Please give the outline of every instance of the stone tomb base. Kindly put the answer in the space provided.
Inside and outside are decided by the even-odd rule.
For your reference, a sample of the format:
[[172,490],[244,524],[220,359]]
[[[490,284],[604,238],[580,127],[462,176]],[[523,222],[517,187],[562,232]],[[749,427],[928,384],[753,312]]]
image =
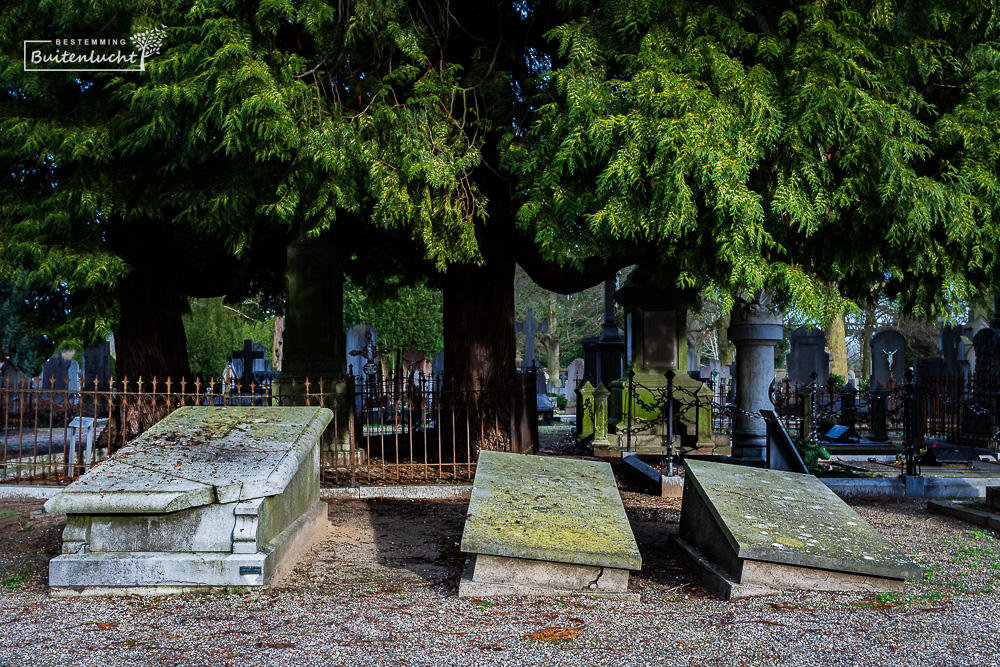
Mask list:
[[818,479],[810,475],[707,462],[688,460],[679,534],[673,540],[679,556],[709,589],[726,599],[773,593],[778,589],[884,592],[901,590],[905,581],[922,578],[922,570],[880,535]]
[[179,409],[46,503],[46,511],[67,513],[62,554],[50,562],[49,581],[52,595],[154,595],[185,592],[260,589],[281,578],[327,529],[327,506],[319,500],[319,438],[333,415],[324,408],[188,407]]
[[484,451],[480,456],[460,550],[470,555],[459,589],[459,597],[588,595],[638,601],[640,595],[628,592],[629,571],[641,569],[641,560],[609,464]]

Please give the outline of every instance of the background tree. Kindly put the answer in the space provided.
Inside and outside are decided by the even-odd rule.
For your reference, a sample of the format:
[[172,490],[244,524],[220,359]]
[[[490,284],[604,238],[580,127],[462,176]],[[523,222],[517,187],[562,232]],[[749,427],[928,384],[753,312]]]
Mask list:
[[205,381],[221,378],[226,364],[231,361],[233,352],[241,349],[247,338],[266,347],[268,359],[271,355],[273,344],[274,318],[261,313],[257,303],[227,305],[222,297],[202,299],[189,299],[190,312],[183,317],[190,365],[193,375]]
[[586,1],[567,3],[574,17],[549,33],[559,44],[553,67],[537,88],[537,117],[527,135],[511,137],[508,158],[525,180],[528,199],[518,219],[538,230],[565,229],[581,223],[623,240],[664,241],[666,258],[679,268],[678,287],[703,286],[710,280],[728,296],[775,289],[787,304],[822,303],[815,293],[833,289],[839,298],[862,299],[876,283],[907,310],[921,317],[944,310],[949,302],[984,293],[997,278],[997,163],[992,155],[998,139],[998,56],[994,7],[974,2],[935,2],[918,6],[900,2],[624,2],[605,5]]

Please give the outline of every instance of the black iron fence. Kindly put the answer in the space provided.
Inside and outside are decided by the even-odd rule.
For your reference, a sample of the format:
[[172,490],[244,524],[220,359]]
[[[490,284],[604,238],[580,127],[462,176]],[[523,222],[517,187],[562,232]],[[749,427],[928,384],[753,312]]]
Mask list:
[[440,378],[414,374],[378,375],[284,382],[268,379],[245,387],[238,383],[217,381],[171,382],[124,380],[102,390],[97,383],[75,390],[7,383],[0,387],[0,483],[65,485],[118,450],[165,416],[182,406],[322,406],[333,410],[334,418],[323,437],[321,460],[323,482],[330,485],[458,483],[472,481],[479,450],[490,449],[527,453],[537,451],[538,438],[534,375],[530,372],[513,376],[511,382],[451,391]]

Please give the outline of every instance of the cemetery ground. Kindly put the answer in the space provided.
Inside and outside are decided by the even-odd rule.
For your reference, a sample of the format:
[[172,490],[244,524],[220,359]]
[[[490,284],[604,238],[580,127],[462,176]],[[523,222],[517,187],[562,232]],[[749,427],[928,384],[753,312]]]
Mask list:
[[467,503],[391,500],[331,502],[329,532],[287,579],[266,593],[140,597],[52,598],[47,594],[47,562],[58,553],[65,516],[42,514],[40,501],[3,501],[0,507],[0,665],[570,665],[1000,665],[995,609],[1000,603],[1000,543],[994,534],[927,510],[925,500],[850,502],[851,506],[927,572],[925,578],[895,595],[787,592],[726,603],[707,594],[675,561],[666,544],[679,525],[680,501],[640,494],[621,481],[625,506],[643,558],[643,570],[632,575],[631,589],[641,594],[641,603],[599,600],[582,596],[557,599],[510,598],[460,599],[455,595],[464,558],[458,549]]

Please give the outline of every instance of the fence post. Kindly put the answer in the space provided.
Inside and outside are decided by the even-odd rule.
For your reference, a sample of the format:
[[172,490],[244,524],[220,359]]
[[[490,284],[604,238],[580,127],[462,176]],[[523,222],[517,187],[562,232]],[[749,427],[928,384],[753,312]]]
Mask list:
[[879,388],[873,390],[869,393],[871,404],[870,408],[871,430],[871,440],[882,442],[889,441],[887,421],[887,390]]
[[917,435],[917,415],[914,376],[912,369],[907,369],[905,374],[904,417],[904,440],[905,446],[904,451],[905,457],[906,475],[919,475],[915,454],[915,443]]

